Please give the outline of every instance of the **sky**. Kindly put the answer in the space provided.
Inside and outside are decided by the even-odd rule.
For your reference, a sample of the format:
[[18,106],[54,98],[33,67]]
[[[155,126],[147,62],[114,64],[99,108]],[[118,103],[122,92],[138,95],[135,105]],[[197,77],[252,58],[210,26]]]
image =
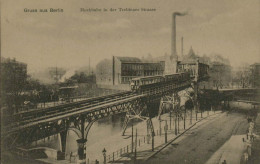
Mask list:
[[[177,51],[180,56],[181,50],[181,37],[184,37],[184,54],[187,54],[191,46],[197,54],[201,55],[220,54],[229,59],[232,66],[238,66],[242,63],[252,64],[260,61],[260,0],[254,0],[149,0],[58,0],[54,1],[50,0],[3,0],[1,6],[1,55],[4,57],[16,58],[16,60],[24,62],[28,64],[28,72],[32,72],[53,66],[71,68],[88,66],[90,56],[92,68],[104,58],[111,58],[113,55],[118,56],[130,56],[137,57],[146,56],[150,54],[154,57],[171,53],[171,29],[172,13],[177,11],[182,12],[188,12],[187,16],[177,17]],[[133,11],[120,12],[117,8],[151,8],[157,10],[148,12],[140,11],[133,12]],[[93,8],[108,9],[108,12],[80,12],[80,8]],[[63,12],[54,12],[40,13],[39,9],[48,9],[57,8],[63,9]],[[24,12],[24,9],[37,9],[39,12]],[[117,9],[117,11],[110,12],[110,8]]]

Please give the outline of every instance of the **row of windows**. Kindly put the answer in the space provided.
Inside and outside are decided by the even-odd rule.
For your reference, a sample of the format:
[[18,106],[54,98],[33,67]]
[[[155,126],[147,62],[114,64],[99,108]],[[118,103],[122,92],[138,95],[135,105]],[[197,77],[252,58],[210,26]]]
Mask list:
[[[122,73],[121,78],[121,84],[122,83],[129,83],[133,77],[148,76],[162,75],[163,73],[163,71],[145,71],[143,75],[140,71],[136,71],[135,73],[129,73],[129,74],[125,72],[126,73]],[[102,76],[101,77],[96,79],[99,81],[106,81],[110,82],[112,81],[112,77],[108,77]],[[120,74],[118,74],[118,78],[120,79]],[[119,84],[120,83],[119,79],[118,79]]]
[[163,73],[163,71],[145,71],[144,74],[144,76],[149,76],[162,75]]
[[148,71],[143,71],[145,72],[141,71],[131,71],[127,70],[129,71],[124,71],[122,72],[122,76],[150,76],[159,75],[163,74],[163,71],[156,70]]
[[145,65],[137,64],[122,64],[122,71],[130,70],[131,71],[136,70],[147,71],[145,70],[150,71],[148,70],[152,71],[156,70],[156,71],[158,70],[163,71],[163,69],[162,65],[158,64]]
[[[101,77],[100,79],[99,77],[99,81],[109,81],[109,83],[112,79],[111,78],[107,78],[103,77],[104,78]],[[98,79],[97,79],[97,80],[98,80]]]
[[122,64],[122,70],[143,70],[143,65],[137,64]]
[[153,79],[149,79],[141,80],[142,85],[152,84],[155,83],[161,82],[165,79],[161,78],[151,78]]
[[133,77],[122,77],[121,79],[121,83],[126,84],[130,83],[130,82],[132,78]]
[[143,75],[143,71],[138,71],[124,70],[126,71],[122,70],[122,76],[142,76]]

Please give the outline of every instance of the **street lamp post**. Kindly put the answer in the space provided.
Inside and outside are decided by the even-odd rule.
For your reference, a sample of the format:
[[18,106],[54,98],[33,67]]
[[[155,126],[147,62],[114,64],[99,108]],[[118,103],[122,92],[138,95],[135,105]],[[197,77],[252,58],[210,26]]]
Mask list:
[[132,132],[131,136],[132,138],[131,147],[131,151],[133,154],[134,141],[132,140],[134,140],[133,136],[134,138],[133,133],[133,120],[132,122]]
[[134,158],[134,163],[136,163],[137,157],[137,127],[136,130],[136,134],[135,141],[135,145]]
[[167,131],[168,129],[167,120],[165,120],[165,128],[164,126],[165,134],[165,143],[167,143]]
[[159,119],[159,134],[161,137],[161,121],[163,120]]
[[175,112],[175,135],[177,135],[177,119],[178,115],[177,117],[177,112]]
[[191,109],[190,113],[191,111],[190,116],[190,126],[192,123],[192,107]]
[[186,129],[185,125],[186,123],[186,109],[185,107],[184,118],[184,131]]
[[170,128],[171,130],[171,125],[172,123],[171,124],[172,120],[171,121],[172,114],[171,116],[172,111],[170,111]]
[[179,116],[180,118],[179,113],[177,118],[178,124],[178,135],[180,133],[179,128]]
[[104,157],[104,164],[106,164],[106,149],[104,148],[102,152]]

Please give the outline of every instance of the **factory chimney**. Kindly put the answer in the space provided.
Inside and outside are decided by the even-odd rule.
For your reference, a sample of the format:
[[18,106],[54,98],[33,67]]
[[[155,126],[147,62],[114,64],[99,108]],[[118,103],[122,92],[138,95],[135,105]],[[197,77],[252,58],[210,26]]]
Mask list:
[[176,16],[185,16],[187,13],[174,12],[172,16],[172,38],[171,36],[172,41],[171,46],[172,44],[171,49],[171,59],[178,57],[176,47]]

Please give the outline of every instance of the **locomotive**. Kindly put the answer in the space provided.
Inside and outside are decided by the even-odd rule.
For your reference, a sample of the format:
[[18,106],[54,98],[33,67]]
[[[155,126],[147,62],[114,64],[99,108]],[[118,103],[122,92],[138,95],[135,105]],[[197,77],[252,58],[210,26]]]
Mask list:
[[141,92],[146,90],[150,88],[157,87],[161,86],[165,84],[185,82],[184,81],[190,80],[190,74],[187,72],[184,73],[179,73],[164,75],[154,76],[150,76],[134,78],[131,80],[130,84],[132,92]]

